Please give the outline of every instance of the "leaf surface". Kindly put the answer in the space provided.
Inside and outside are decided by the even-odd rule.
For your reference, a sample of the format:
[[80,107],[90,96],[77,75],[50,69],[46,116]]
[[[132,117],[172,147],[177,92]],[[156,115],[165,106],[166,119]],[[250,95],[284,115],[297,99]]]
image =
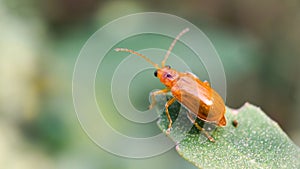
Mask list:
[[[272,120],[259,108],[248,103],[247,103],[241,108],[237,110],[226,108],[226,113],[227,125],[224,127],[215,127],[208,124],[204,124],[204,128],[208,129],[211,128],[210,134],[215,139],[215,143],[209,141],[204,134],[198,131],[187,117],[187,110],[176,101],[169,109],[173,122],[171,133],[168,135],[176,144],[176,150],[182,157],[192,163],[199,168],[284,168],[293,169],[300,168],[300,149],[289,138],[282,130],[277,123]],[[164,111],[163,106],[166,101],[164,97],[158,97],[158,109],[160,106],[160,120],[158,121],[158,125],[165,133],[169,122]],[[236,128],[232,123],[235,119],[238,123]]]

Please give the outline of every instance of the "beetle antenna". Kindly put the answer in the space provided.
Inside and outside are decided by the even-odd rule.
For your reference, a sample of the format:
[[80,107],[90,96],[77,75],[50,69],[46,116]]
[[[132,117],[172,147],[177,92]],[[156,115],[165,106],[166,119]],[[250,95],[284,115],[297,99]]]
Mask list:
[[120,52],[128,52],[132,54],[134,54],[141,57],[151,64],[157,69],[159,69],[159,65],[150,60],[149,58],[133,50],[125,48],[116,48],[115,51]]
[[162,67],[166,66],[165,65],[165,63],[170,54],[176,43],[182,35],[183,35],[190,30],[188,29],[190,28],[185,28],[185,29],[181,31],[173,41],[168,50],[164,58],[161,63]]

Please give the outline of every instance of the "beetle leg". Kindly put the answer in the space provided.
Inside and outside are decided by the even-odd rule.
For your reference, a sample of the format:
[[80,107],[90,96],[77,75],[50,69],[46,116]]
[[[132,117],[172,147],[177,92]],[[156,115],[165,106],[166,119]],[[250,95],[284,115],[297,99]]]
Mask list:
[[152,109],[155,105],[156,103],[155,96],[159,94],[163,94],[168,92],[171,90],[168,88],[167,88],[157,91],[151,93],[151,96],[152,102],[149,106],[149,109]]
[[210,135],[204,128],[200,127],[200,126],[192,116],[193,114],[189,112],[187,112],[188,119],[194,124],[196,128],[205,134],[205,135],[211,142],[215,142],[214,138],[211,136]]
[[205,81],[202,82],[207,86],[210,87],[210,86],[209,82],[205,80]]
[[195,119],[198,117],[193,117],[193,114],[188,111],[187,114],[189,120],[194,124],[195,123]]
[[199,130],[204,133],[207,138],[212,142],[215,142],[214,138],[203,128],[195,121],[194,124],[198,130]]
[[174,97],[171,99],[167,102],[166,101],[165,108],[166,114],[168,118],[169,122],[168,129],[167,130],[167,134],[169,134],[172,126],[172,120],[170,116],[169,109],[168,111],[169,106],[175,102],[176,100],[176,98]]

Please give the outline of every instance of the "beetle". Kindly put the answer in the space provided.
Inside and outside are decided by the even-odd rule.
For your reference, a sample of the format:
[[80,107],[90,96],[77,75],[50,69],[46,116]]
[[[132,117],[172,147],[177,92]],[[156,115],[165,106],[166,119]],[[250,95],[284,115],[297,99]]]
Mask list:
[[153,62],[145,56],[133,50],[125,48],[116,48],[115,51],[127,52],[141,57],[154,66],[156,69],[153,75],[158,78],[166,87],[165,89],[159,90],[151,93],[152,104],[148,108],[153,108],[156,103],[155,96],[161,94],[165,94],[171,92],[173,97],[165,103],[165,111],[169,121],[167,132],[169,134],[172,126],[172,122],[168,108],[177,100],[178,102],[189,110],[187,114],[190,120],[195,126],[198,129],[203,132],[206,136],[211,142],[215,142],[214,138],[210,136],[208,132],[192,119],[192,115],[203,121],[222,127],[226,125],[225,110],[225,105],[223,100],[220,96],[215,90],[211,88],[209,83],[206,81],[202,81],[195,75],[189,72],[179,72],[169,66],[166,66],[165,63],[169,56],[176,43],[182,35],[183,35],[190,30],[186,28],[179,33],[173,41],[170,46],[164,58],[161,63],[161,67],[157,64]]

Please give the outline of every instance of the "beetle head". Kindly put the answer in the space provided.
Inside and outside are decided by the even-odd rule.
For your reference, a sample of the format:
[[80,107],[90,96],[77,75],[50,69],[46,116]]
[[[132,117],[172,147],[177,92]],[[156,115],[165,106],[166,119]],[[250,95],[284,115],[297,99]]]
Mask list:
[[172,87],[174,82],[179,78],[179,75],[177,71],[173,69],[172,70],[170,66],[165,66],[165,67],[157,69],[154,73],[154,77],[155,76],[166,86],[170,88]]

